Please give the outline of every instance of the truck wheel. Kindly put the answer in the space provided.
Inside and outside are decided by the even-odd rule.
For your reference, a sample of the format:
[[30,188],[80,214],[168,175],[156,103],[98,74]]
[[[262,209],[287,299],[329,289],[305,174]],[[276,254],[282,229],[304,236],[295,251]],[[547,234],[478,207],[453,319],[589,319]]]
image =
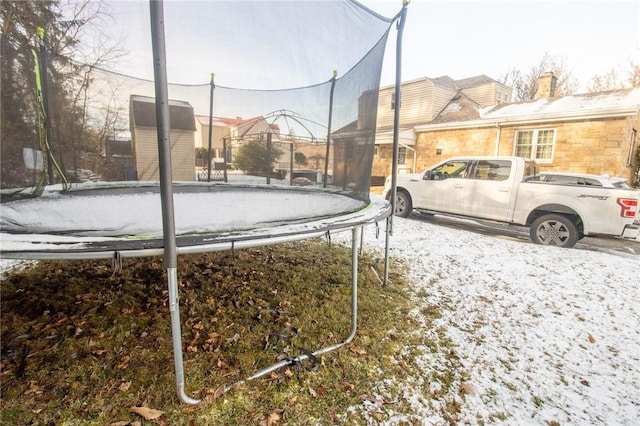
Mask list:
[[575,224],[570,219],[565,216],[557,214],[548,214],[540,217],[533,222],[530,228],[530,237],[533,242],[537,244],[548,245],[553,245],[565,248],[570,248],[575,245],[579,238],[579,233]]
[[412,208],[412,203],[410,195],[404,191],[397,191],[396,197],[395,214],[400,217],[406,218],[411,214]]

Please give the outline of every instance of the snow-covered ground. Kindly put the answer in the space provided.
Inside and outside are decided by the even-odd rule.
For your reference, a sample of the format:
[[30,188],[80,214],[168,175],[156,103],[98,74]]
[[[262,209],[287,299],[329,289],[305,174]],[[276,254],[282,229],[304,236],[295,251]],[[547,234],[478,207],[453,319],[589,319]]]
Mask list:
[[[405,260],[409,266],[408,275],[413,287],[415,308],[412,314],[420,324],[426,323],[420,312],[422,306],[437,305],[442,309],[442,318],[416,331],[440,340],[434,329],[443,328],[445,336],[453,342],[458,361],[425,347],[417,358],[419,369],[400,383],[394,378],[377,386],[382,396],[389,383],[400,384],[406,398],[411,401],[415,416],[426,424],[446,424],[441,409],[447,402],[456,401],[461,404],[459,424],[481,424],[494,423],[524,425],[536,424],[615,425],[640,425],[640,256],[540,246],[525,242],[500,239],[440,226],[414,219],[394,218],[394,234],[391,240],[391,255]],[[452,361],[458,365],[457,382],[450,393],[431,401],[422,400],[414,390],[420,386],[440,387],[435,374],[453,366]],[[384,238],[375,239],[373,226],[364,232],[366,249],[380,251],[384,250]],[[395,414],[389,424],[401,424],[406,417]],[[394,411],[389,405],[384,405],[385,412]],[[368,410],[379,409],[370,404]]]

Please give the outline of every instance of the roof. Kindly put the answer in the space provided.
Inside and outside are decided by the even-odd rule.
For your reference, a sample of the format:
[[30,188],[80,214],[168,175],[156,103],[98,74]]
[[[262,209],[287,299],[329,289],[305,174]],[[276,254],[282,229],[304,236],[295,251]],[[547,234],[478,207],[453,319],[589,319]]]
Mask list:
[[[137,95],[131,95],[130,100],[130,110],[132,126],[137,127],[157,127],[155,102],[155,98]],[[173,100],[169,100],[170,129],[175,130],[190,130],[195,131],[195,124],[193,108],[188,102]]]
[[462,92],[458,92],[452,99],[438,114],[430,123],[436,123],[456,121],[474,120],[479,118],[479,104]]
[[532,101],[507,104],[500,104],[480,109],[480,116],[484,119],[494,119],[512,117],[522,117],[536,115],[548,115],[572,113],[589,113],[593,112],[636,111],[640,106],[640,88],[572,95],[552,98],[545,98]]
[[455,97],[434,120],[426,124],[414,127],[416,131],[434,130],[441,128],[455,128],[493,126],[504,123],[541,122],[554,122],[590,118],[601,118],[622,117],[636,114],[640,108],[640,88],[627,89],[565,96],[513,103],[505,103],[484,107],[476,107],[474,112],[472,107],[463,95]]
[[[245,120],[240,117],[234,118],[222,117],[218,117],[214,116],[213,118],[214,124],[220,124],[228,126],[239,126],[247,121],[251,121],[253,119]],[[196,115],[195,117],[198,121],[200,123],[204,125],[209,125],[209,115]]]
[[[463,79],[457,80],[445,75],[434,78],[422,77],[403,82],[402,86],[424,81],[429,81],[433,84],[440,87],[451,90],[456,91],[462,90],[494,83],[503,84],[485,75],[480,75]],[[394,88],[396,85],[389,85],[380,89],[390,88]]]
[[496,83],[497,81],[485,75],[481,75],[472,77],[454,81],[459,89],[466,89],[474,87],[482,86],[483,85]]

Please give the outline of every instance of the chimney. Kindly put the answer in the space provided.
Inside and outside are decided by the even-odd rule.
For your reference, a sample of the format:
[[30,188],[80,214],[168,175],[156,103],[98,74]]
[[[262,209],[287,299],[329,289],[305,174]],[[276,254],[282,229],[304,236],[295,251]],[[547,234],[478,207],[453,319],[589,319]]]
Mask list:
[[546,72],[548,73],[541,74],[538,79],[538,86],[536,94],[535,99],[549,98],[555,96],[557,77],[551,72]]

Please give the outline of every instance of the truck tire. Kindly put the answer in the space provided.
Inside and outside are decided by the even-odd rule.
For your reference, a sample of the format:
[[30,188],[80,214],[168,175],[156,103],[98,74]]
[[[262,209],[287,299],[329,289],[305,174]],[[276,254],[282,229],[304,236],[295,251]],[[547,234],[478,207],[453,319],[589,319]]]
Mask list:
[[412,208],[412,203],[410,195],[406,191],[398,190],[396,195],[395,214],[400,217],[407,218],[411,214]]
[[546,214],[536,219],[532,224],[530,228],[530,237],[533,242],[537,244],[548,245],[553,245],[565,248],[571,248],[576,244],[579,238],[579,233],[577,227],[570,219],[565,216],[557,214]]

